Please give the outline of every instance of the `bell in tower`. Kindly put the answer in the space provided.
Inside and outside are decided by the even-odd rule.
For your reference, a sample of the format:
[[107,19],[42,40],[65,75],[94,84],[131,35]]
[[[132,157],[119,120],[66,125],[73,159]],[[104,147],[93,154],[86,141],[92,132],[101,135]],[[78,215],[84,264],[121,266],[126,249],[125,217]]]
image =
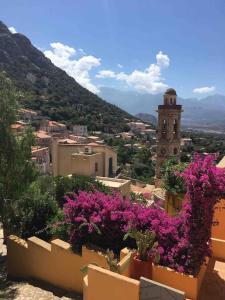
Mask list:
[[181,117],[182,107],[181,105],[177,105],[177,95],[175,90],[171,88],[166,90],[164,97],[164,104],[158,106],[158,114],[157,137],[157,149],[156,172],[156,180],[155,185],[160,187],[161,181],[161,168],[164,162],[172,156],[176,156],[179,160],[180,154],[180,145],[181,141],[180,128]]

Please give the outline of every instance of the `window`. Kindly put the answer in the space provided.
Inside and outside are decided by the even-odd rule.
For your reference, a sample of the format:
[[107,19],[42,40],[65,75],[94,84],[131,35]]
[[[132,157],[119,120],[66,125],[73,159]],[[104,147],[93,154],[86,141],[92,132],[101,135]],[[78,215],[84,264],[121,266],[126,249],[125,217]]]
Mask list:
[[162,129],[163,133],[166,133],[166,120],[164,118],[163,123],[163,131]]
[[174,155],[177,155],[178,153],[178,152],[177,148],[174,148]]
[[174,129],[174,134],[177,134],[177,120],[175,118],[174,122],[174,126],[173,131]]
[[98,172],[98,163],[96,161],[95,166],[95,172]]

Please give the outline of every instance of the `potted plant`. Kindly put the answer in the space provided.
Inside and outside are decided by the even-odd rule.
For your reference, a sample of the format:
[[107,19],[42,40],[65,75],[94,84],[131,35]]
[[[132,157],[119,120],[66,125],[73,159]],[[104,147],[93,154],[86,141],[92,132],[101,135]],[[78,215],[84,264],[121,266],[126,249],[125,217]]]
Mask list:
[[155,241],[156,236],[155,232],[148,230],[143,231],[139,231],[136,229],[132,229],[124,236],[124,240],[125,240],[129,237],[135,239],[137,247],[137,251],[134,255],[133,258],[131,270],[131,277],[135,279],[139,280],[141,276],[151,279],[152,275],[152,262],[158,263],[160,258],[159,254],[157,250],[158,244],[159,243]]

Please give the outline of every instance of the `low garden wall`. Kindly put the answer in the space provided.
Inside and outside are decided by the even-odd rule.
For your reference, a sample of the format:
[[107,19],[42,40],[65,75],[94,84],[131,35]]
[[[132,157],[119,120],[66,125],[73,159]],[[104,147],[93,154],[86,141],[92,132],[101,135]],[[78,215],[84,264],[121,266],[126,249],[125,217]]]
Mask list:
[[215,206],[214,211],[214,215],[212,231],[212,236],[211,240],[212,242],[212,246],[213,256],[218,258],[221,259],[225,259],[225,199],[221,199]]
[[[123,300],[126,293],[126,299],[133,300],[139,300],[140,286],[140,281],[135,280],[130,278],[130,268],[131,264],[127,261],[131,255],[129,251],[126,247],[121,251],[119,265],[123,271],[122,274],[109,271],[109,266],[104,255],[100,252],[88,249],[84,245],[82,248],[82,255],[75,254],[68,243],[58,239],[54,240],[50,243],[48,243],[35,237],[28,238],[27,242],[15,236],[9,236],[7,245],[8,251],[7,259],[8,261],[8,274],[12,276],[25,279],[34,278],[51,284],[66,290],[84,293],[84,300]],[[165,267],[157,266],[153,266],[152,277],[156,284],[160,283],[179,290],[185,292],[186,297],[196,300],[206,268],[206,266],[203,266],[197,278],[179,273]],[[88,275],[84,276],[80,270],[84,265],[88,265]]]
[[207,263],[206,265],[202,265],[201,269],[197,277],[195,277],[181,273],[175,271],[169,268],[164,267],[157,265],[153,265],[152,274],[152,280],[182,291],[184,291],[187,298],[189,298],[193,300],[197,300],[199,291],[206,271],[207,269]]
[[90,265],[88,268],[88,275],[84,279],[84,300],[123,300],[127,299],[132,300],[139,300],[139,290],[140,282],[136,280],[127,277],[96,266]]
[[94,263],[107,269],[109,268],[104,255],[99,252],[87,249],[86,247],[82,247],[82,255],[80,255],[73,253],[69,244],[61,240],[57,239],[52,241],[51,244],[34,237],[29,238],[27,242],[15,236],[9,236],[7,244],[7,256],[8,274],[15,277],[27,279],[30,278],[41,280],[66,290],[82,293],[83,289],[83,275],[80,269],[87,264]]

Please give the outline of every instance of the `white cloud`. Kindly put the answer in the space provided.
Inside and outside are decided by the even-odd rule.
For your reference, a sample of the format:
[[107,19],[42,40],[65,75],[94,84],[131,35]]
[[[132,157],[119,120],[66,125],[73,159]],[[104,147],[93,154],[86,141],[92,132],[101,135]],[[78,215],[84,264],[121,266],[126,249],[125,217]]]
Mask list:
[[170,61],[168,56],[160,51],[156,56],[156,64],[150,64],[150,66],[143,71],[135,70],[129,74],[122,72],[116,73],[110,70],[100,70],[96,76],[98,78],[113,78],[121,81],[125,81],[127,85],[131,86],[137,90],[141,92],[147,92],[151,94],[155,94],[164,91],[168,86],[163,81],[161,73],[161,69],[169,67]]
[[100,70],[96,76],[98,78],[116,78],[118,74],[115,74],[115,72],[110,70],[101,70],[101,72]]
[[156,56],[157,64],[161,69],[166,68],[168,67],[170,63],[170,59],[169,59],[168,55],[162,53],[164,52],[160,51],[159,52]]
[[193,89],[193,93],[202,94],[211,93],[209,92],[214,92],[215,90],[215,86],[206,87],[208,86],[204,87],[202,87]]
[[[64,70],[80,84],[89,90],[94,93],[98,93],[99,91],[98,87],[92,83],[89,72],[94,68],[100,66],[101,62],[101,59],[90,55],[86,55],[78,59],[74,59],[75,54],[77,53],[76,49],[63,44],[59,42],[55,42],[50,44],[52,49],[44,51],[45,56],[49,58],[55,65]],[[81,49],[77,50],[81,53]]]
[[13,34],[17,33],[16,29],[13,27],[8,27],[9,31]]
[[117,66],[119,68],[123,68],[123,65],[118,63]]

